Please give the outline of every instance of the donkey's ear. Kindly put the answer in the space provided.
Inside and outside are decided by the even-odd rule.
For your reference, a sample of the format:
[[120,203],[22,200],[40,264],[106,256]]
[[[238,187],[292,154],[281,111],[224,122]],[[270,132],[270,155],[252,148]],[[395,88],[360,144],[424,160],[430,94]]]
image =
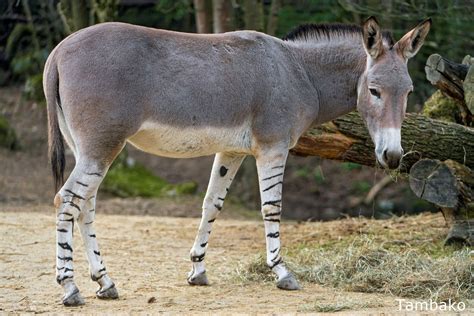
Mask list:
[[399,53],[406,59],[413,57],[419,50],[423,44],[424,40],[428,33],[430,29],[432,22],[430,17],[417,25],[414,29],[410,31],[406,34],[395,44],[394,48],[396,48]]
[[364,22],[362,26],[363,34],[363,40],[365,49],[368,55],[370,55],[373,59],[377,59],[383,52],[383,48],[382,35],[381,30],[375,17],[371,16]]

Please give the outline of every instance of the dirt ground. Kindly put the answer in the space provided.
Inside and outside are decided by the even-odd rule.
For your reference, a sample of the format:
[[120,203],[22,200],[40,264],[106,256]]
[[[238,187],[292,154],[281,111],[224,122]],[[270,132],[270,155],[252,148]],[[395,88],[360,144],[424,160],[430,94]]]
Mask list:
[[[147,313],[166,312],[193,313],[197,312],[242,313],[280,313],[315,312],[316,304],[351,304],[355,306],[367,306],[357,312],[395,312],[399,309],[394,296],[362,293],[342,292],[331,288],[305,283],[302,290],[293,292],[278,290],[273,283],[241,282],[236,277],[235,271],[264,249],[263,225],[259,221],[220,219],[216,222],[206,259],[208,274],[211,284],[207,287],[192,287],[186,284],[186,275],[190,267],[188,255],[198,223],[198,218],[178,218],[145,216],[99,215],[96,222],[101,249],[107,268],[119,291],[120,299],[115,301],[102,301],[95,298],[96,284],[89,279],[87,264],[79,234],[75,234],[74,258],[76,281],[86,301],[86,306],[67,308],[61,305],[62,290],[55,282],[55,217],[53,213],[18,212],[16,208],[2,208],[0,214],[0,312],[30,313],[129,313],[142,312]],[[311,234],[323,225],[335,225],[330,223],[300,223],[290,222],[282,225],[283,240],[295,240]],[[354,309],[347,314],[355,314]]]

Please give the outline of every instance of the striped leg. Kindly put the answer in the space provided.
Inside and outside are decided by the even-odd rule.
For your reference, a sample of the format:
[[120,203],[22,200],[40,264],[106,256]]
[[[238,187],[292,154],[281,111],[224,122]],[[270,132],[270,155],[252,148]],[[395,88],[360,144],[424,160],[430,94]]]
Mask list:
[[64,291],[63,304],[68,306],[83,305],[84,301],[80,294],[78,289],[74,282],[73,257],[73,235],[74,223],[88,211],[86,208],[87,201],[95,194],[106,170],[98,168],[96,164],[86,161],[82,161],[79,159],[73,171],[64,185],[56,195],[54,200],[54,204],[57,210],[57,238],[56,281],[62,286]]
[[[92,280],[98,282],[100,286],[96,293],[97,297],[100,299],[114,299],[118,298],[118,293],[115,287],[114,283],[108,275],[105,266],[102,261],[100,252],[93,223],[95,218],[95,194],[87,201],[85,210],[83,211],[79,220],[79,225],[89,263],[89,269]],[[84,183],[83,185],[88,185]]]
[[225,197],[233,179],[245,156],[243,155],[232,155],[224,153],[219,153],[215,156],[208,188],[203,203],[203,209],[202,216],[198,232],[194,243],[190,253],[191,260],[193,264],[192,270],[188,276],[188,283],[192,285],[208,285],[204,261],[205,253],[207,249],[209,237],[212,229],[212,225],[223,206]]
[[291,290],[299,289],[299,285],[293,275],[288,271],[283,262],[280,252],[281,248],[280,241],[280,228],[283,176],[288,152],[288,148],[272,148],[272,149],[261,152],[256,159],[259,179],[260,190],[262,205],[261,209],[265,227],[267,264],[278,277],[277,286],[282,289]]

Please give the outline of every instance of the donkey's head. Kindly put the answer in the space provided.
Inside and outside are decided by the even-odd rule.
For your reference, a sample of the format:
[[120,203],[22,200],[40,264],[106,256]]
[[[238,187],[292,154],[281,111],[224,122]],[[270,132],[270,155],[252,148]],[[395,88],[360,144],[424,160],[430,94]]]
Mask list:
[[404,118],[408,95],[413,91],[413,84],[407,69],[407,61],[418,52],[430,28],[431,20],[427,19],[405,35],[394,45],[388,37],[383,35],[375,18],[371,17],[363,25],[363,41],[367,57],[366,69],[358,82],[358,98],[357,107],[365,122],[375,146],[375,152],[377,160],[384,168],[398,168],[403,152],[401,145],[401,125]]

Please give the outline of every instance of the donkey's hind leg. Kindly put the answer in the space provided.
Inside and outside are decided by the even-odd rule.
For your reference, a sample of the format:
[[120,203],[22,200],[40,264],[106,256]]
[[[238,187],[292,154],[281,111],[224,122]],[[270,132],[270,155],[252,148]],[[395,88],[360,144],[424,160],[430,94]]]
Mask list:
[[64,185],[56,195],[54,200],[54,204],[57,210],[57,239],[56,280],[64,289],[63,305],[72,306],[85,304],[73,279],[74,275],[73,264],[73,235],[74,223],[83,220],[85,213],[89,212],[88,205],[95,194],[107,170],[109,165],[94,160],[79,157],[77,161],[74,169]]
[[[79,226],[89,263],[89,268],[91,279],[99,283],[99,288],[96,293],[97,297],[100,299],[118,299],[118,294],[114,283],[108,275],[104,264],[102,260],[93,223],[95,218],[95,201],[96,199],[95,194],[86,202],[86,207],[79,220]],[[89,186],[85,182],[80,185]]]
[[203,211],[198,233],[190,253],[191,260],[193,265],[192,270],[189,274],[187,280],[190,285],[207,285],[208,283],[204,262],[204,258],[207,248],[212,225],[223,206],[224,200],[233,179],[245,156],[243,155],[234,155],[223,153],[219,153],[215,156],[208,188],[203,203]]
[[278,288],[289,290],[298,290],[299,286],[294,276],[287,270],[280,254],[281,249],[280,238],[280,222],[281,216],[282,194],[283,177],[288,153],[288,148],[285,146],[274,146],[260,151],[256,157],[262,206],[261,210],[264,222],[266,238],[266,246],[267,264],[278,277],[277,284]]

